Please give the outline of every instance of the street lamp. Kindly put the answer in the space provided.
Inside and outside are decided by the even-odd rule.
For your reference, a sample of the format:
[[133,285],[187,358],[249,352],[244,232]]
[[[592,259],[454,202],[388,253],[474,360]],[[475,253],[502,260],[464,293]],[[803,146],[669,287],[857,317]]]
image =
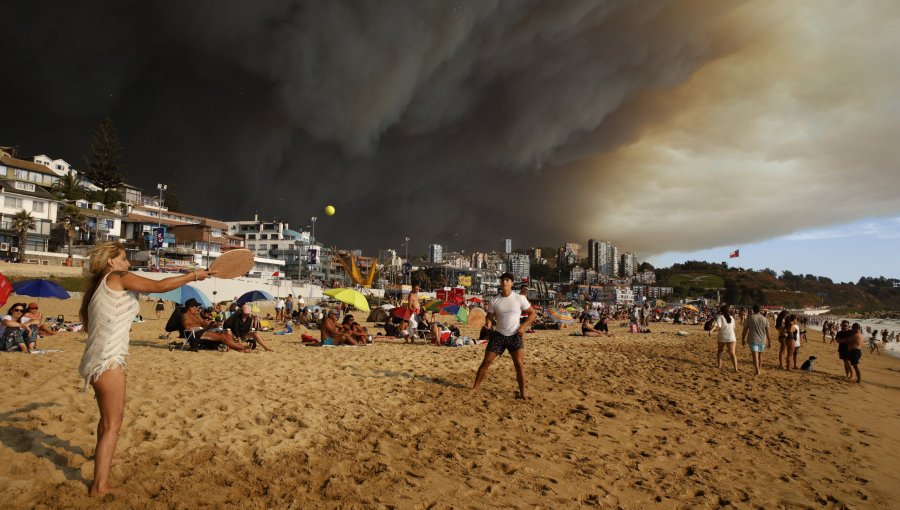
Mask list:
[[313,216],[312,218],[311,216],[312,228],[312,237],[311,242],[315,244],[315,224],[317,220],[317,216]]
[[[410,240],[410,237],[405,237],[405,244],[404,242],[405,250],[405,255],[404,264],[409,264],[408,253],[408,244]],[[411,283],[410,282],[410,280],[411,264],[407,270],[406,269],[407,280],[407,284]]]
[[161,234],[161,214],[162,208],[163,194],[167,189],[167,185],[158,183],[157,186],[159,196],[158,207],[158,227],[156,231],[155,239],[156,243],[156,265],[158,270],[160,270],[161,263],[160,262],[160,247],[161,243],[159,237],[160,232]]

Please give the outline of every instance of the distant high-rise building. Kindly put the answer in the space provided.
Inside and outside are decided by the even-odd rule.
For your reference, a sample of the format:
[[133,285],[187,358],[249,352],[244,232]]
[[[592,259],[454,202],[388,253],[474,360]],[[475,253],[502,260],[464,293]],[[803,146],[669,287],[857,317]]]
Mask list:
[[428,261],[435,263],[443,263],[443,249],[442,245],[438,244],[430,244],[428,247]]
[[504,254],[508,254],[512,253],[512,243],[511,239],[505,239],[504,242]]
[[602,275],[611,276],[618,276],[619,272],[619,262],[618,249],[612,243],[604,241],[597,241],[591,238],[588,243],[588,257],[590,267],[594,269]]
[[507,266],[506,270],[513,274],[519,282],[530,278],[530,260],[527,254],[517,254],[509,253],[507,260]]
[[626,252],[621,255],[620,272],[619,276],[625,277],[629,277],[634,275],[637,269],[637,259],[635,254]]

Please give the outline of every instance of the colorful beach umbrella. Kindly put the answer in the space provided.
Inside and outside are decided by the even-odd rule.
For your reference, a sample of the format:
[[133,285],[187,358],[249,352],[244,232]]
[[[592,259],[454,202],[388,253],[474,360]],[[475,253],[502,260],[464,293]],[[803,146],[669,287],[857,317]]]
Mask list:
[[365,296],[356,290],[348,288],[338,288],[336,289],[330,289],[322,293],[323,294],[334,298],[346,304],[353,306],[358,309],[365,312],[369,312],[370,308],[367,300]]
[[427,311],[440,312],[444,307],[455,304],[445,300],[435,299],[425,304],[424,309]]
[[690,311],[699,312],[699,310],[696,306],[689,304],[687,304],[682,307],[682,308]]
[[483,303],[483,300],[477,297],[473,296],[468,299],[468,301],[476,303]]
[[51,281],[38,279],[26,280],[13,284],[14,292],[19,295],[32,297],[45,298],[49,297],[61,299],[68,299],[70,296],[68,292],[64,290],[61,286]]
[[570,313],[565,309],[557,307],[549,307],[547,310],[547,315],[552,321],[566,324],[574,323],[574,319]]

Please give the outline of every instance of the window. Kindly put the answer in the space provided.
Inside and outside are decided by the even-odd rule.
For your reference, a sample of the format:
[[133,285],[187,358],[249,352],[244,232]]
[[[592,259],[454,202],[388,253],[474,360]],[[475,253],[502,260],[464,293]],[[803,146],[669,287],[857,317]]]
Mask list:
[[14,188],[25,191],[35,192],[35,184],[26,182],[16,181],[12,184],[14,184]]
[[22,208],[22,198],[10,197],[6,196],[3,204],[7,207],[18,208]]
[[0,175],[5,176],[7,175],[7,167],[4,165],[0,165]]
[[110,219],[107,219],[106,222],[106,227],[109,229],[113,229],[114,227],[114,220]]
[[254,244],[249,244],[248,247],[250,250],[254,250],[256,249],[256,245]]
[[43,213],[44,211],[44,202],[40,201],[33,201],[32,204],[32,211],[36,213]]
[[16,168],[14,170],[14,177],[18,179],[27,180],[28,171]]

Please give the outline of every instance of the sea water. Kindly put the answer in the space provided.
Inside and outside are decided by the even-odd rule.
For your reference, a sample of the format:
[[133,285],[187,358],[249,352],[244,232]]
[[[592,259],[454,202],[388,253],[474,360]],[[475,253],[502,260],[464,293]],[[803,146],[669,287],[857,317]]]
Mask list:
[[[879,332],[878,339],[881,340],[880,332],[886,328],[889,333],[893,331],[895,334],[895,341],[880,345],[881,349],[894,356],[900,357],[900,341],[897,337],[900,333],[900,320],[896,319],[856,319],[848,318],[851,324],[855,323],[859,323],[866,341],[863,348],[867,351],[868,341],[872,333],[866,333],[866,328],[877,329]],[[821,340],[821,323],[827,320],[840,322],[844,318],[833,316],[818,316],[819,324],[807,324],[810,330],[816,329],[817,333],[810,333],[807,336],[810,341]],[[830,342],[830,336],[827,340]]]

